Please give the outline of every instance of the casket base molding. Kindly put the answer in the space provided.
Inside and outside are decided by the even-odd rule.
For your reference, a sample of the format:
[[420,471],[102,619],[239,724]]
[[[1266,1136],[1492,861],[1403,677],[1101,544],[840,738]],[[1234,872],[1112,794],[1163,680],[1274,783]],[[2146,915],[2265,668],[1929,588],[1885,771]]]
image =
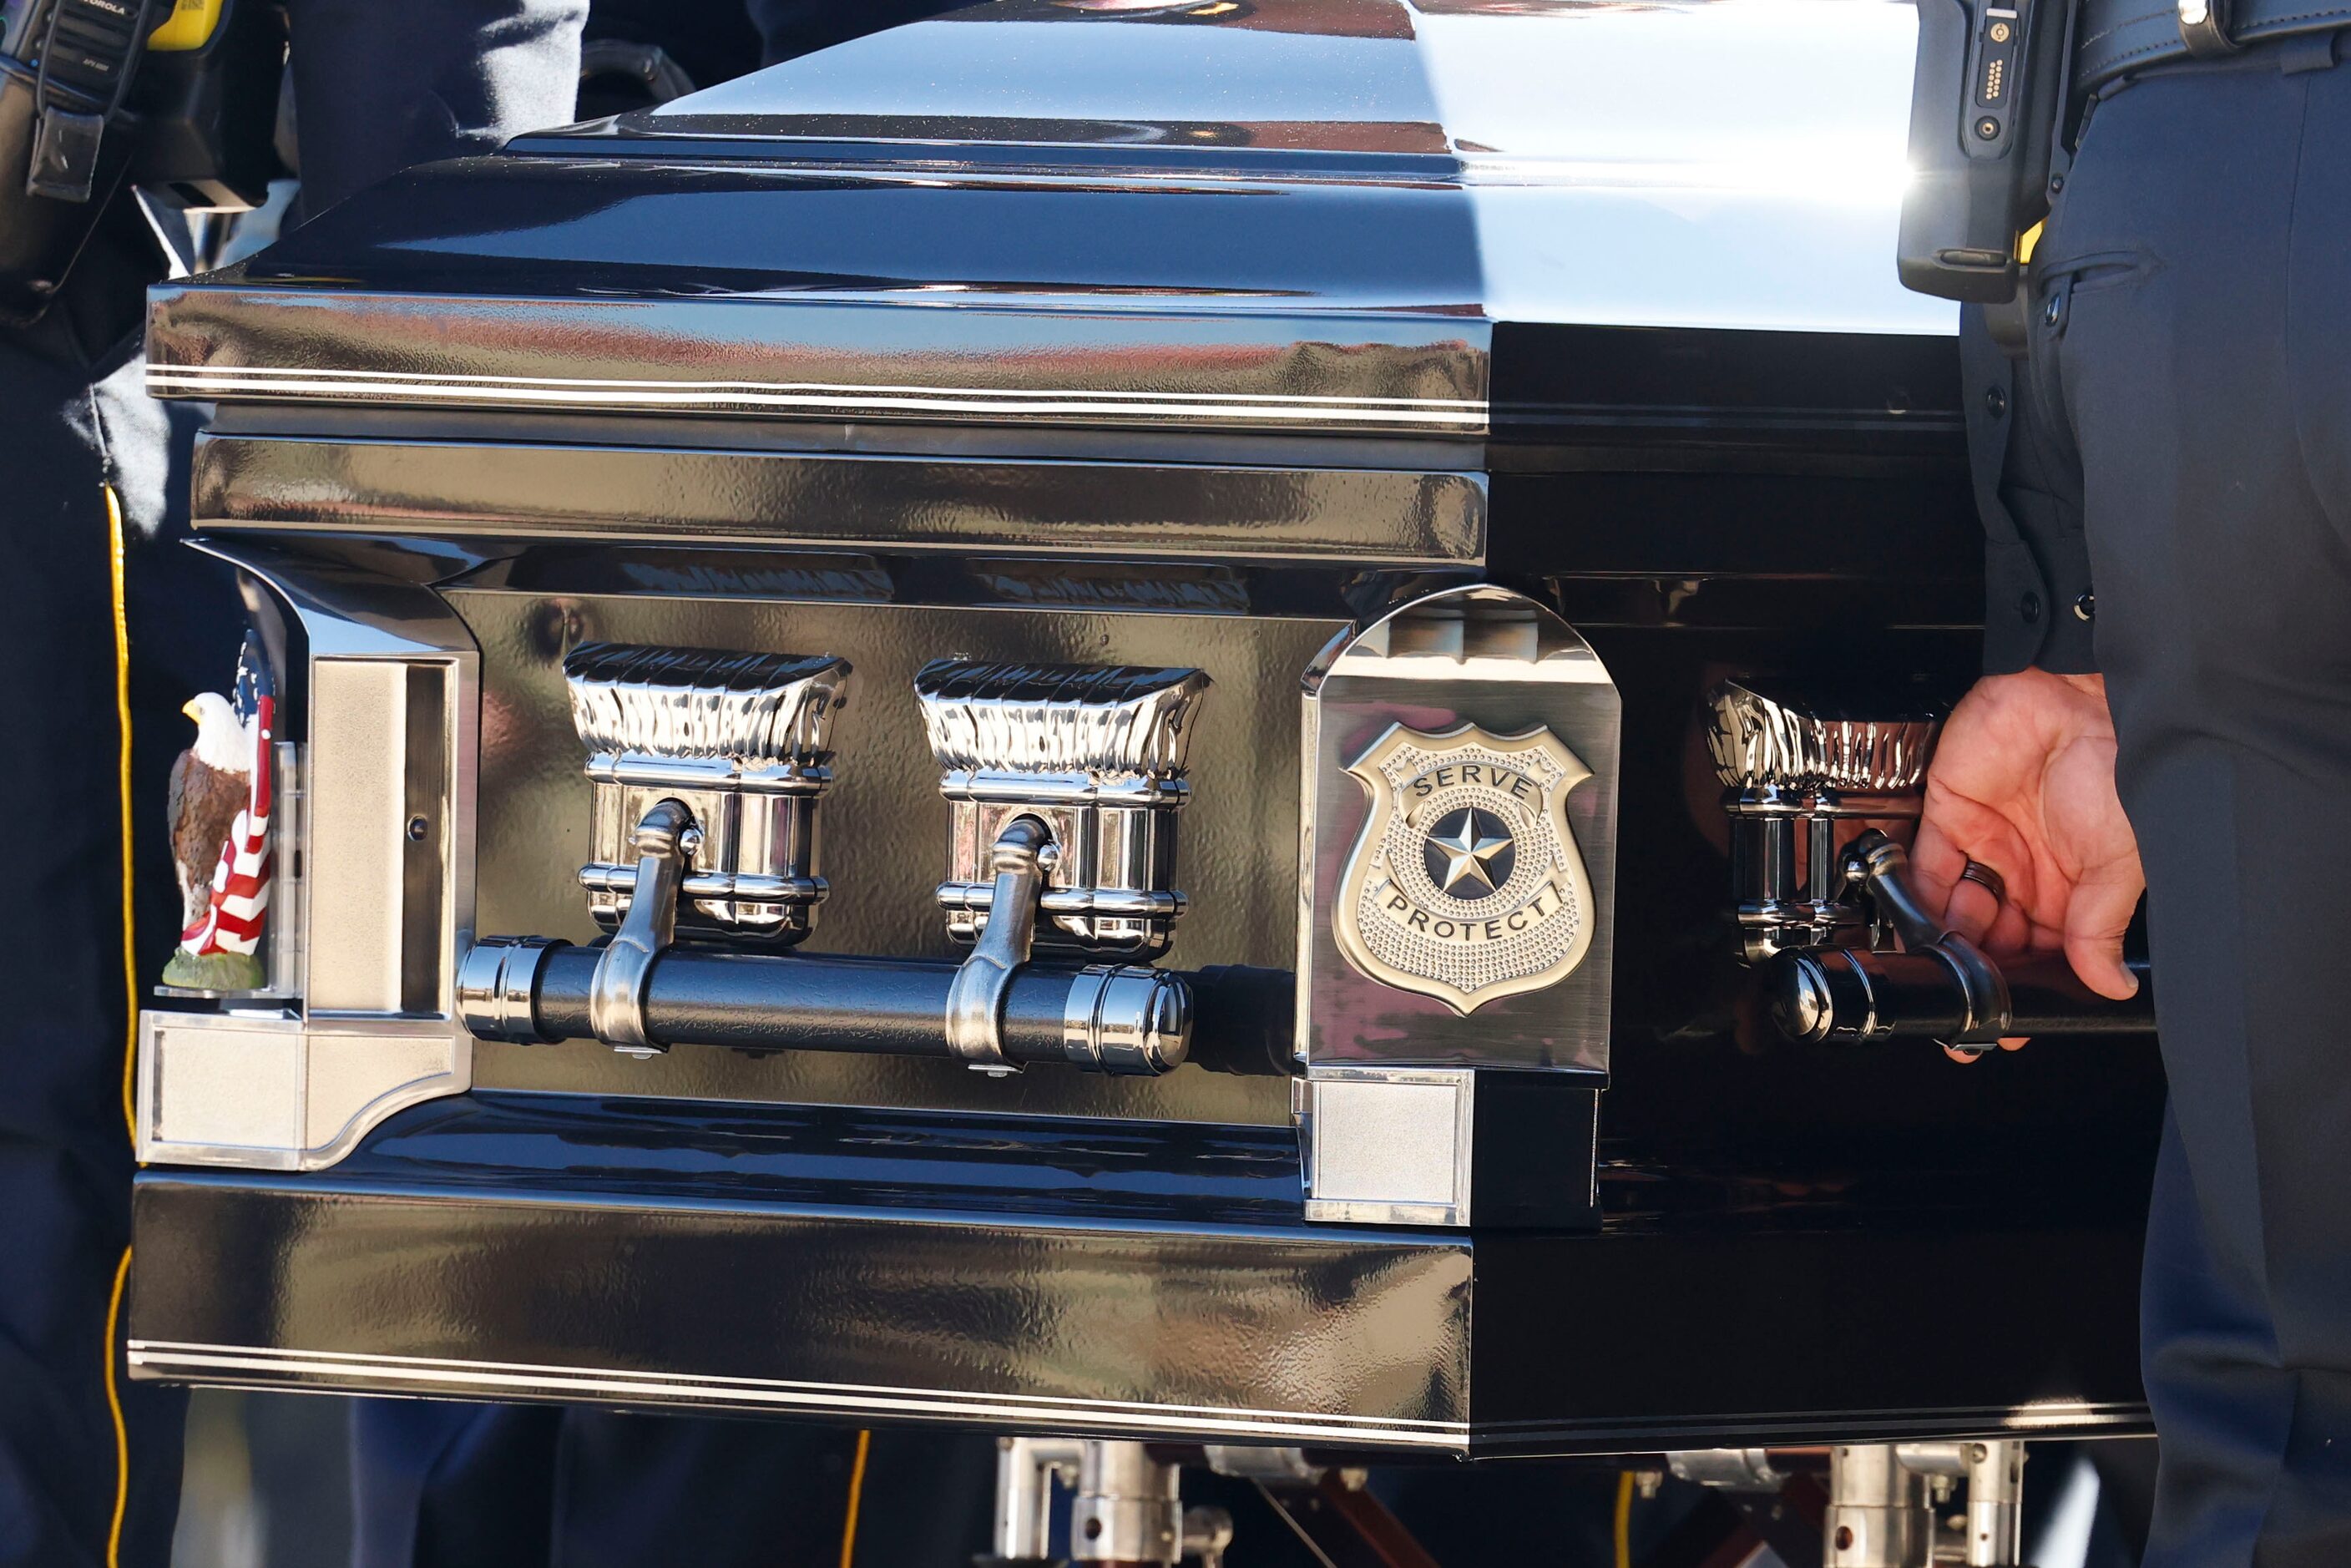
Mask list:
[[215,1385],[733,1412],[1022,1432],[1280,1443],[1335,1451],[1479,1458],[2005,1434],[2121,1435],[2147,1429],[2132,1343],[2116,1342],[2137,1286],[2136,1228],[2087,1218],[2026,1230],[1926,1212],[1807,1227],[1687,1213],[1561,1233],[1310,1226],[1288,1129],[475,1092],[402,1111],[329,1173],[147,1170],[139,1179],[129,1358],[133,1377]]

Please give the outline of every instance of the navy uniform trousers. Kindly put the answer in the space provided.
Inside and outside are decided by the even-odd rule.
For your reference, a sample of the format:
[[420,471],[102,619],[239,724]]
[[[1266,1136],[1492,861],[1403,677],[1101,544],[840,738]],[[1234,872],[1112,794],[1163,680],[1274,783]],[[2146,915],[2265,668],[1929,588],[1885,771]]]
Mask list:
[[[2143,1367],[2161,1439],[2161,1469],[2147,1563],[2157,1568],[2339,1568],[2351,1563],[2351,63],[2339,33],[2148,73],[2096,103],[2032,264],[2032,306],[2002,496],[2050,592],[2000,598],[2009,539],[1993,533],[1992,667],[2022,639],[2047,668],[2103,671],[2117,729],[2119,792],[2141,846],[2170,1112],[2154,1189],[2143,1281]],[[1997,421],[2004,409],[1979,341],[1969,360],[1976,419]]]
[[[155,250],[136,212],[127,208],[107,218],[60,298],[35,328],[0,328],[0,739],[17,789],[0,918],[6,1001],[0,1008],[0,1563],[14,1568],[72,1568],[108,1563],[118,1537],[120,1562],[162,1563],[168,1550],[178,1479],[181,1396],[122,1381],[119,1345],[108,1340],[128,1238],[131,1154],[125,1103],[131,986],[152,980],[177,938],[180,907],[162,819],[166,780],[187,726],[177,711],[195,684],[222,686],[233,670],[237,611],[233,588],[174,540],[185,519],[170,516],[172,424],[141,391],[132,334]],[[126,677],[138,747],[132,777],[135,960],[126,960],[119,680]],[[137,628],[127,672],[117,669],[115,535],[109,515],[109,489],[120,506],[123,606]]]
[[[31,327],[0,326],[0,744],[16,781],[0,923],[6,1001],[0,1008],[0,1568],[166,1563],[177,1493],[182,1396],[123,1379],[118,1319],[132,1170],[124,1076],[132,1010],[175,943],[181,909],[162,822],[168,769],[190,736],[178,707],[193,690],[225,688],[243,624],[232,583],[183,547],[188,421],[143,397],[137,357],[144,287],[160,274],[159,253],[133,204],[118,199],[52,308]],[[314,211],[413,161],[488,149],[511,131],[569,118],[584,0],[290,0],[307,203]],[[126,847],[118,695],[126,685],[133,749]],[[117,605],[128,622],[127,668],[118,665]],[[125,930],[126,858],[134,908]]]

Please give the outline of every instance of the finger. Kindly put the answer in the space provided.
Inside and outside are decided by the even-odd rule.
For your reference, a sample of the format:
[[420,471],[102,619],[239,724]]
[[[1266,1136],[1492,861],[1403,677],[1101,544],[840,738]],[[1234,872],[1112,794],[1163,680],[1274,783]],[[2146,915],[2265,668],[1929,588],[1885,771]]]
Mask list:
[[1943,919],[1946,925],[1973,943],[1982,945],[2003,914],[2001,904],[1989,890],[1977,882],[1963,880],[1952,887],[1945,903]]
[[[1958,1047],[1944,1044],[1943,1050],[1948,1058],[1954,1061],[1966,1064],[1979,1061],[1985,1054],[1983,1047]],[[1998,1043],[2002,1051],[2011,1051],[2020,1050],[2029,1043],[2030,1037],[2002,1037]]]
[[[1912,850],[1911,862],[1920,894],[1929,908],[1941,910],[1949,921],[1951,898],[1971,861],[1996,873],[2005,889],[1999,902],[2005,907],[2031,910],[2037,884],[2033,851],[2011,822],[1964,804],[1937,810],[1931,799]],[[2006,936],[2020,936],[2023,926],[2013,920]]]
[[2002,956],[2025,952],[2032,946],[2034,930],[2024,905],[2012,897],[2001,904],[1999,913],[1983,944],[1988,952]]
[[1910,862],[1921,899],[1929,909],[1947,912],[1949,900],[1967,863],[1968,855],[1949,835],[1938,819],[1931,816],[1922,819],[1910,850]]
[[2139,980],[2123,963],[2122,941],[2146,884],[2135,856],[2127,862],[2086,873],[2068,902],[2064,923],[2064,950],[2070,965],[2085,985],[2099,994],[2118,1001],[2137,994]]

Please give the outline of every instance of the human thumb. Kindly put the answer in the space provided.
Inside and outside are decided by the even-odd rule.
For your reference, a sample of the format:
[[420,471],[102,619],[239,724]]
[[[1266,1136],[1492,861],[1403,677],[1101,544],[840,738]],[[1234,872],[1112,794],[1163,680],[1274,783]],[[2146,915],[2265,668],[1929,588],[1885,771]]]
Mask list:
[[2076,884],[2069,899],[2064,918],[2064,947],[2074,972],[2094,992],[2117,1001],[2135,996],[2140,981],[2123,963],[2122,942],[2146,885],[2136,856],[2124,862],[2090,871]]

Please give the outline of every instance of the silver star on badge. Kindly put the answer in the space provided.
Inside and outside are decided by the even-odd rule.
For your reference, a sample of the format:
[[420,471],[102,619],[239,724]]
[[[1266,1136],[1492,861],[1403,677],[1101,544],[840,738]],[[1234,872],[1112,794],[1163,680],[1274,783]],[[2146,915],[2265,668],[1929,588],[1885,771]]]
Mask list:
[[1491,868],[1491,862],[1512,844],[1509,835],[1481,835],[1478,830],[1478,812],[1464,812],[1459,827],[1450,835],[1432,834],[1429,842],[1446,857],[1447,868],[1439,886],[1449,895],[1465,879],[1475,881],[1489,893],[1497,889]]

